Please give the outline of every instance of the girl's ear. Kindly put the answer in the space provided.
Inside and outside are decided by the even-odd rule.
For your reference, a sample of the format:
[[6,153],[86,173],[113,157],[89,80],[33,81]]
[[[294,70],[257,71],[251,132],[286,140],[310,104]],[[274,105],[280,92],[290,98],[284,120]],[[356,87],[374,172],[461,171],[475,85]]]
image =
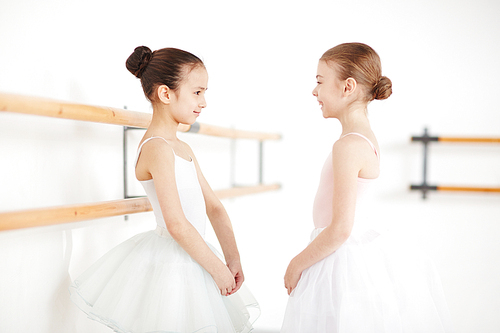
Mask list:
[[170,104],[173,91],[167,86],[165,85],[160,85],[157,89],[157,94],[159,101],[165,104]]
[[344,96],[348,96],[355,92],[355,91],[357,87],[357,83],[355,79],[350,77],[345,80],[344,89]]

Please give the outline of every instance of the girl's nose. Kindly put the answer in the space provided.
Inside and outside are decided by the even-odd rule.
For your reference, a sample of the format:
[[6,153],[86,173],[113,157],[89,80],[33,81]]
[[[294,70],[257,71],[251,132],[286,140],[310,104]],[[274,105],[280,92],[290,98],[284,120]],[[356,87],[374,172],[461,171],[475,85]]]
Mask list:
[[207,104],[204,98],[203,101],[200,102],[199,105],[200,108],[204,108],[208,105]]

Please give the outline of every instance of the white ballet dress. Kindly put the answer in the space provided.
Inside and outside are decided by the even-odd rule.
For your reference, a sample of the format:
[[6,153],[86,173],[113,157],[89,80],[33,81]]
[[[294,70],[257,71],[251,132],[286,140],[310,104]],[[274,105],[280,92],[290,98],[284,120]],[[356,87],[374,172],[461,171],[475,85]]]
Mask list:
[[[439,277],[433,264],[419,251],[406,246],[405,242],[375,230],[370,225],[371,216],[359,226],[358,215],[363,208],[364,198],[375,179],[358,178],[355,220],[353,230],[348,240],[333,253],[303,271],[299,281],[289,298],[281,331],[283,333],[438,333],[453,332],[449,312]],[[315,227],[311,235],[311,241],[321,233],[332,221],[333,183],[332,155],[330,153],[323,167],[313,209],[313,219]],[[358,133],[349,133],[345,135],[356,135],[366,140],[371,146],[375,154],[379,156],[375,147],[369,139]]]
[[[89,317],[110,327],[116,332],[139,333],[179,333],[248,332],[252,331],[252,324],[260,313],[259,305],[244,284],[234,295],[222,296],[212,276],[193,259],[185,251],[168,233],[156,194],[154,180],[141,181],[152,206],[157,224],[157,229],[138,234],[118,245],[103,256],[74,281],[70,288],[71,298]],[[183,212],[188,220],[203,237],[205,230],[206,209],[194,162],[186,160],[174,154],[175,158],[175,178]],[[151,139],[161,137],[153,137],[144,141],[137,152],[139,157],[142,146]],[[211,245],[207,243],[213,252],[222,257]]]

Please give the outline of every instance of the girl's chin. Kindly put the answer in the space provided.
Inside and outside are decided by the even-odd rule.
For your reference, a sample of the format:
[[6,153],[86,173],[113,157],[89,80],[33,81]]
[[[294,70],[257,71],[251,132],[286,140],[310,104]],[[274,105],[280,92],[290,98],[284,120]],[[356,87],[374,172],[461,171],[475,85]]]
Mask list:
[[193,113],[192,115],[181,118],[183,119],[178,120],[180,124],[191,125],[197,121],[198,117],[199,116]]
[[323,117],[326,119],[335,118],[337,118],[335,115],[331,114],[323,113]]
[[186,119],[181,120],[183,121],[179,121],[179,124],[190,126],[194,124],[196,121],[196,119],[192,119],[188,120]]

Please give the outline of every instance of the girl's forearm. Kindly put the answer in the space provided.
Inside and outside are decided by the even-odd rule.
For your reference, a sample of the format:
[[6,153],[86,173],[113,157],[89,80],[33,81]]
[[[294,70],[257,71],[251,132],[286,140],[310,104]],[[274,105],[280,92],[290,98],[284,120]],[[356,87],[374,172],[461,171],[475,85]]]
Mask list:
[[350,234],[350,230],[345,230],[328,226],[300,253],[292,260],[291,265],[295,266],[298,270],[302,271],[336,251],[348,238]]
[[179,245],[197,262],[210,274],[212,275],[224,268],[225,268],[225,264],[218,258],[208,246],[205,241],[194,227],[187,221],[181,222],[183,221],[167,223],[167,228],[170,234]]
[[231,223],[229,217],[222,204],[216,208],[211,210],[207,214],[215,232],[218,240],[221,246],[226,262],[235,261],[240,261],[240,257]]

